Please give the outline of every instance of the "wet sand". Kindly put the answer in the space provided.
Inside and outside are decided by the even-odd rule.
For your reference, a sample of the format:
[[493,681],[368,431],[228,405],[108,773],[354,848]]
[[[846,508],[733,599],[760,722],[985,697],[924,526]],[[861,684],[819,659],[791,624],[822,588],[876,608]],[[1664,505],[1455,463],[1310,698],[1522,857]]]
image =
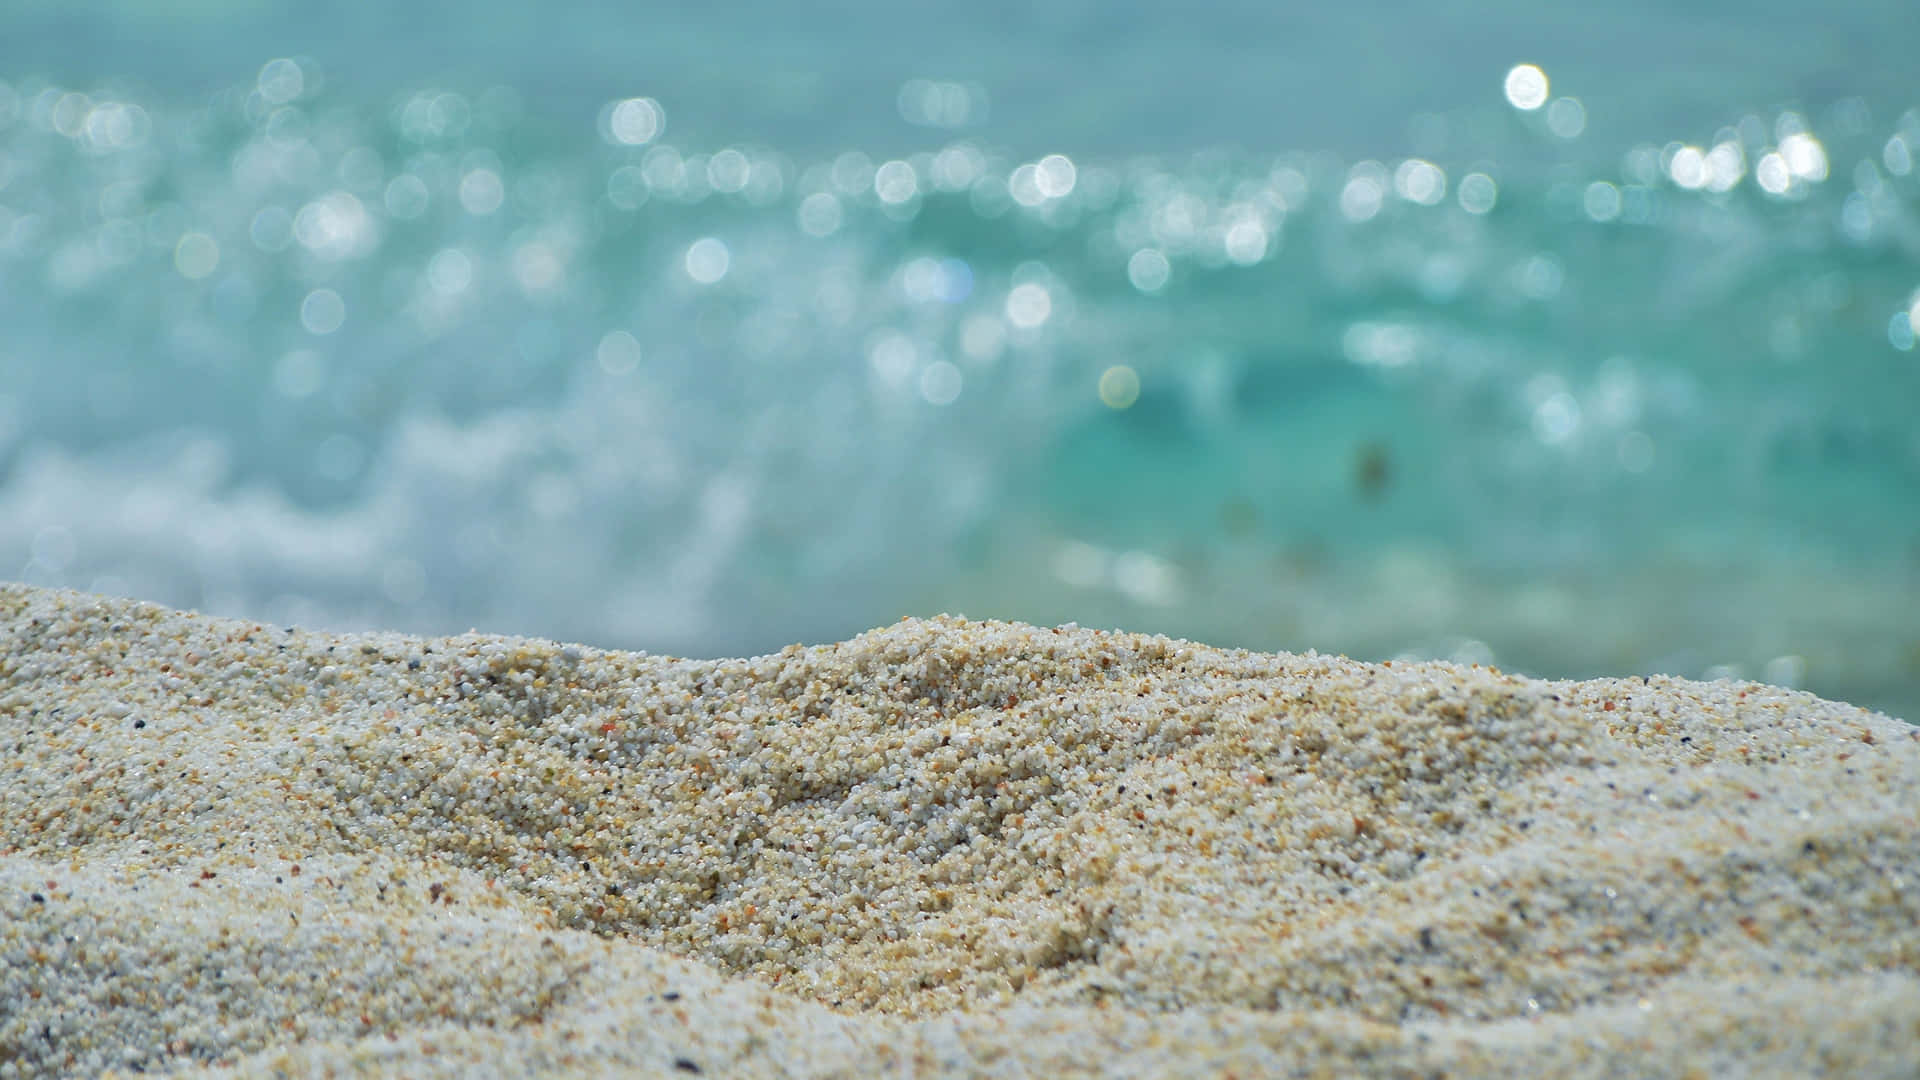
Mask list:
[[1910,1075],[1920,1020],[1920,733],[1901,721],[1770,686],[1661,679],[1544,683],[1481,668],[1222,650],[1158,637],[950,619],[906,620],[845,642],[743,660],[687,661],[488,635],[320,634],[73,593],[0,584],[0,1078],[237,1067],[237,1074],[908,1076],[1525,1073],[1540,1075]]

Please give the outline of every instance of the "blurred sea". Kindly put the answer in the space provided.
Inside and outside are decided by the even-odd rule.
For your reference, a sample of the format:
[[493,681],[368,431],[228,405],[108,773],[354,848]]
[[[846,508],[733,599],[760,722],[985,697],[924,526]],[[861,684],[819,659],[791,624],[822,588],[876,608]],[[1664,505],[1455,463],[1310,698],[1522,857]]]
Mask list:
[[1378,5],[909,4],[559,5],[12,0],[0,14],[0,575],[320,628],[505,631],[687,655],[754,654],[934,611],[1167,632],[1223,645],[1478,661],[1548,677],[1661,672],[1786,683],[1920,720],[1920,95],[1912,78],[1920,27],[1911,5]]

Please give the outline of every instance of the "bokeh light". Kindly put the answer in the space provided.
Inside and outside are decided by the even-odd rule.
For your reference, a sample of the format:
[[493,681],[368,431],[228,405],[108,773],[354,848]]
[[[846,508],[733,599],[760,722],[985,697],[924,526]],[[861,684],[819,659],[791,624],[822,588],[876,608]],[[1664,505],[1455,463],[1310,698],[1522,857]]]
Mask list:
[[1510,69],[1505,78],[1504,91],[1507,101],[1515,108],[1525,111],[1537,110],[1547,103],[1549,86],[1547,77],[1542,69],[1533,64],[1521,64]]
[[1164,253],[1156,249],[1147,248],[1134,252],[1128,259],[1127,272],[1130,283],[1142,293],[1158,293],[1169,281],[1171,270],[1170,264]]
[[1353,167],[1340,194],[1339,203],[1341,212],[1349,222],[1360,223],[1373,219],[1382,209],[1387,188],[1386,170],[1379,162],[1367,161]]
[[1498,188],[1494,180],[1485,173],[1473,172],[1462,178],[1457,193],[1457,198],[1461,208],[1474,215],[1483,215],[1490,212],[1497,203]]
[[1015,286],[1008,295],[1005,307],[1008,320],[1016,327],[1023,329],[1035,329],[1047,322],[1053,311],[1052,297],[1046,287],[1040,284],[1030,282]]
[[1115,365],[1103,370],[1098,381],[1098,394],[1102,403],[1113,409],[1126,409],[1137,401],[1140,391],[1140,380],[1135,370],[1129,365]]
[[387,186],[384,193],[384,204],[389,214],[397,220],[406,221],[421,217],[426,211],[430,202],[430,193],[425,184],[418,176],[407,173],[395,177]]
[[801,230],[811,237],[823,238],[832,234],[841,227],[842,213],[839,202],[832,193],[816,192],[803,199],[797,211],[797,221]]
[[1914,165],[1914,144],[1901,134],[1895,134],[1888,139],[1882,148],[1882,159],[1888,172],[1897,177],[1906,177],[1912,172]]
[[921,371],[919,387],[922,397],[931,404],[941,406],[952,404],[960,395],[964,380],[959,368],[951,362],[941,360],[928,365]]
[[601,369],[609,375],[618,376],[627,375],[637,368],[642,358],[642,349],[637,339],[627,330],[614,330],[603,336],[595,350],[596,360]]
[[1238,266],[1252,266],[1265,258],[1269,250],[1269,235],[1263,222],[1256,217],[1243,216],[1227,227],[1224,234],[1223,249],[1229,261]]
[[493,168],[474,168],[461,177],[458,192],[458,198],[463,209],[476,216],[488,216],[499,210],[505,200],[505,190],[503,180]]
[[915,78],[902,84],[896,98],[896,108],[901,118],[910,124],[936,128],[957,128],[984,123],[988,116],[988,101],[986,90],[978,84]]
[[902,204],[918,195],[918,179],[912,166],[908,162],[895,160],[884,163],[875,170],[873,182],[875,193],[882,202],[888,204]]
[[1547,128],[1556,136],[1563,139],[1572,139],[1580,137],[1586,129],[1587,119],[1585,107],[1578,98],[1562,97],[1553,100],[1546,110]]
[[1612,222],[1620,216],[1622,201],[1620,190],[1614,184],[1604,181],[1594,181],[1587,186],[1583,195],[1583,207],[1588,217],[1595,222]]
[[644,97],[634,97],[610,103],[603,112],[603,131],[610,141],[622,146],[641,146],[651,142],[665,131],[665,113],[657,101]]
[[727,275],[731,262],[731,255],[725,243],[714,237],[704,237],[690,245],[685,256],[685,266],[688,276],[698,284],[709,285],[717,283]]
[[202,232],[189,232],[182,235],[175,248],[174,263],[180,274],[188,279],[197,280],[209,277],[219,265],[220,255],[219,245],[212,237]]
[[1061,199],[1071,194],[1077,182],[1077,171],[1073,162],[1066,155],[1050,154],[1036,162],[1033,169],[1033,183],[1042,197],[1048,199]]
[[336,291],[326,288],[313,290],[305,296],[300,305],[299,318],[302,325],[309,333],[320,336],[329,335],[339,330],[344,323],[347,315],[345,303]]
[[262,66],[256,81],[258,91],[266,102],[273,105],[283,105],[298,99],[305,91],[305,75],[298,62],[288,58],[278,58],[270,61]]
[[1444,199],[1447,191],[1447,183],[1444,171],[1432,163],[1421,159],[1409,159],[1398,166],[1394,175],[1394,190],[1405,200],[1428,206],[1436,205]]
[[472,283],[474,274],[472,259],[460,248],[447,248],[436,253],[428,262],[426,276],[430,287],[434,292],[447,297],[457,296],[467,290]]
[[1813,136],[1804,132],[1794,132],[1781,139],[1779,149],[1789,171],[1796,180],[1818,183],[1827,180],[1829,167],[1824,148]]

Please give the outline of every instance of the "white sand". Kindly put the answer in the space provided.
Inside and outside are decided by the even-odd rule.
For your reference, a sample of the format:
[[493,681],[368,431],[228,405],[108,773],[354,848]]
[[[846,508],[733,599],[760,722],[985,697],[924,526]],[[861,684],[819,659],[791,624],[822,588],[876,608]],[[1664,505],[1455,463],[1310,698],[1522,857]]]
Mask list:
[[0,1077],[181,1070],[219,1063],[252,1074],[873,1076],[1684,1075],[1914,1076],[1920,1039],[1920,733],[1897,720],[1767,686],[1658,679],[1547,683],[1443,664],[1394,665],[1219,650],[1161,638],[952,620],[905,621],[843,643],[748,660],[674,661],[493,636],[326,635],[196,616],[78,594],[0,584]]

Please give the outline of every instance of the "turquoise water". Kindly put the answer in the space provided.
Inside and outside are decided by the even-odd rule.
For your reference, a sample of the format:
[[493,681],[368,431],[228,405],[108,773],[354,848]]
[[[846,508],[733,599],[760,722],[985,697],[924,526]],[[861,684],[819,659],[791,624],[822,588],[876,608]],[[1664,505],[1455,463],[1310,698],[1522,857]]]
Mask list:
[[1765,679],[1920,717],[1920,110],[1907,71],[1920,34],[1904,5],[1703,14],[1619,7],[1569,18],[1522,5],[1394,14],[1217,7],[1179,15],[1118,5],[930,11],[866,3],[642,16],[613,9],[209,3],[153,12],[149,5],[21,3],[0,21],[0,575],[278,621],[443,632],[476,627],[694,655],[764,651],[933,611],[1170,632],[1223,644],[1472,660],[1554,677],[1649,671]]

